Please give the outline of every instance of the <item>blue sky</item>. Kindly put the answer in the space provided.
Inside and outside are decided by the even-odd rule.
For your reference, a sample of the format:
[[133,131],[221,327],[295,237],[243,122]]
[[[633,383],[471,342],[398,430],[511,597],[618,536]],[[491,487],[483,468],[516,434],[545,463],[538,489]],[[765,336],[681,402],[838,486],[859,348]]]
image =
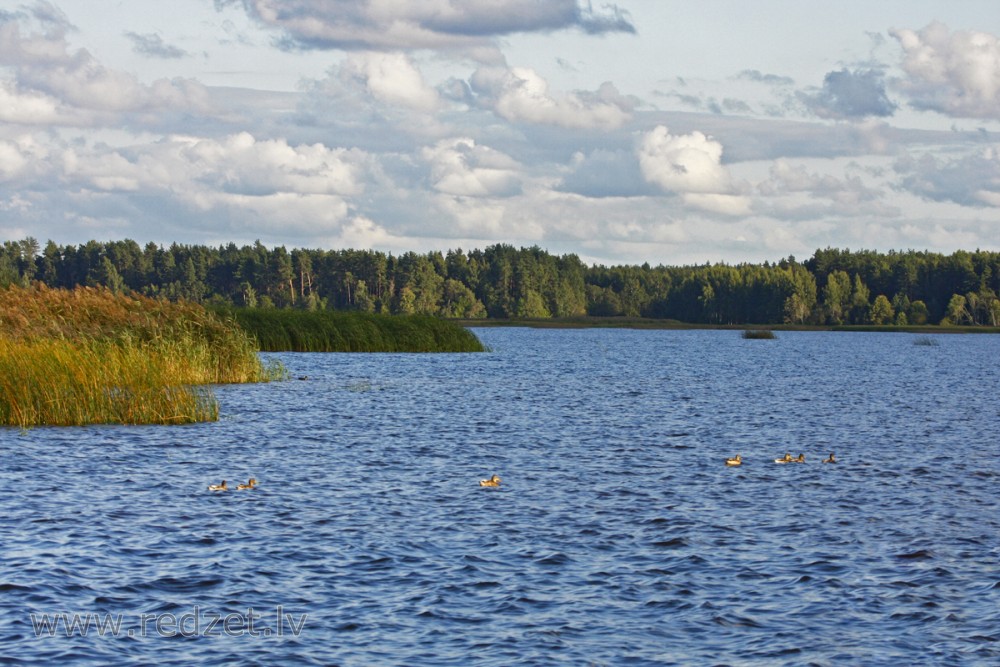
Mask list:
[[994,0],[823,3],[787,0],[678,2],[622,0],[618,4],[523,0],[182,0],[166,3],[66,0],[0,6],[0,237],[76,242],[124,238],[162,243],[244,243],[331,248],[373,248],[397,253],[507,243],[578,253],[587,262],[673,264],[775,260],[825,247],[951,250],[1000,247],[1000,12]]

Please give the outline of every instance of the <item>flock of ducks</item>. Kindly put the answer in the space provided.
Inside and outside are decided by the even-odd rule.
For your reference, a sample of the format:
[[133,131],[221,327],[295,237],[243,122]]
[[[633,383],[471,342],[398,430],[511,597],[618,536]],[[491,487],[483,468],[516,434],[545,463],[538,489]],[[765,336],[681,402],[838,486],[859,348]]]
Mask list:
[[[786,452],[784,456],[778,459],[774,459],[774,463],[778,464],[797,463],[805,463],[805,456],[801,452],[798,457],[793,458],[791,454]],[[742,458],[738,453],[735,457],[726,459],[726,466],[738,466],[742,465]],[[822,463],[827,463],[834,464],[838,462],[833,452],[831,452],[828,458],[823,460]]]
[[[798,457],[793,457],[790,453],[786,452],[784,456],[773,461],[777,464],[798,463],[805,463],[805,457],[801,452]],[[495,474],[490,477],[479,481],[479,487],[491,487],[495,488],[501,486],[501,478]],[[235,490],[253,490],[257,485],[257,480],[251,477],[246,484],[240,483]],[[208,486],[208,491],[220,492],[229,490],[226,480],[222,480],[221,484],[213,484]],[[725,464],[728,466],[738,466],[742,465],[742,459],[739,453],[735,457],[726,459]],[[833,464],[837,463],[834,453],[831,452],[828,458],[823,460],[822,463],[829,463]]]
[[[208,486],[208,491],[218,492],[229,491],[226,480],[222,480],[221,484],[212,484]],[[257,486],[257,482],[255,478],[250,478],[246,484],[241,483],[237,485],[236,490],[252,490]]]
[[[488,479],[480,480],[479,485],[482,487],[500,487],[501,483],[501,478],[495,474]],[[208,491],[219,492],[229,491],[226,480],[222,480],[220,484],[212,484],[208,486]],[[235,490],[252,490],[257,486],[257,482],[255,478],[250,478],[246,484],[240,483]]]

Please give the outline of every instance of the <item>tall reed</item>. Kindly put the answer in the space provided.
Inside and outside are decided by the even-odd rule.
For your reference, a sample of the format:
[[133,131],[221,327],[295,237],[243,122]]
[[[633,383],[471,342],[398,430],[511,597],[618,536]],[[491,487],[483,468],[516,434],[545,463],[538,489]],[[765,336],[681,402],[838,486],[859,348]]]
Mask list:
[[267,309],[232,309],[224,312],[233,317],[239,325],[256,339],[261,350],[271,351],[326,352],[482,352],[484,348],[478,338],[467,329],[455,323],[435,317],[416,315],[378,315],[360,312],[322,311],[315,312]]
[[26,289],[13,286],[0,292],[0,424],[25,427],[32,425],[75,425],[91,423],[183,423],[218,419],[218,405],[209,389],[194,385],[266,381],[284,376],[281,366],[263,366],[254,341],[233,322],[222,319],[195,304],[169,302],[137,296],[115,294],[105,289],[81,288],[71,291],[35,287]]
[[25,427],[35,425],[78,425],[100,423],[145,424],[189,423],[218,420],[219,407],[208,388],[191,386],[180,382],[168,351],[129,343],[123,344],[107,341],[70,341],[62,339],[41,339],[37,341],[16,341],[0,338],[0,425]]

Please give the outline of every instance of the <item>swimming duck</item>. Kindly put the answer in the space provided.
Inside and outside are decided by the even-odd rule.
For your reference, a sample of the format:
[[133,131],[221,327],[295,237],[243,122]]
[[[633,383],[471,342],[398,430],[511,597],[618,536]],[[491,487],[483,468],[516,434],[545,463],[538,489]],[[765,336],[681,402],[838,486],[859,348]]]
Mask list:
[[836,460],[833,452],[831,452],[828,458],[822,461],[822,463],[837,463],[837,460]]
[[773,460],[775,463],[782,464],[788,463],[794,461],[790,453],[786,452],[786,454],[781,458]]
[[213,491],[227,491],[228,489],[227,485],[226,480],[222,480],[221,484],[213,484],[208,486],[208,490]]
[[237,486],[237,490],[249,490],[255,488],[257,483],[255,478],[250,478],[246,484],[242,484],[242,483]]
[[741,455],[737,454],[734,458],[727,458],[725,462],[727,466],[740,466],[742,463]]
[[499,487],[501,484],[501,478],[495,474],[489,479],[480,480],[479,485],[482,487]]
[[795,459],[790,462],[801,463],[805,463],[805,457],[803,453],[799,453],[801,454]]

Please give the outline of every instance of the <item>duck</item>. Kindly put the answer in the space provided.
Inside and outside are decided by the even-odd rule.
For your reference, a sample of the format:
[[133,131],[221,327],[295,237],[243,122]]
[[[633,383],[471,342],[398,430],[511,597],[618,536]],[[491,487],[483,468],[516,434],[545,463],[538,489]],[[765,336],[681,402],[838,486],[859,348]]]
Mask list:
[[788,463],[794,461],[790,453],[786,452],[786,454],[781,458],[773,460],[775,463],[782,464]]
[[725,462],[727,466],[740,466],[742,463],[741,455],[737,454],[734,458],[727,458]]
[[831,452],[828,458],[823,460],[822,463],[837,463],[837,460],[836,460],[833,452]]
[[800,463],[805,463],[805,457],[803,453],[800,453],[798,457],[797,458],[792,460],[791,462]]
[[242,483],[237,486],[237,490],[250,490],[254,488],[257,484],[256,479],[251,477],[246,484]]
[[501,479],[498,475],[494,474],[491,478],[482,480],[480,480],[479,485],[482,487],[499,487],[501,484]]
[[221,484],[213,484],[208,486],[208,491],[227,491],[228,489],[227,485],[226,480],[222,480]]

